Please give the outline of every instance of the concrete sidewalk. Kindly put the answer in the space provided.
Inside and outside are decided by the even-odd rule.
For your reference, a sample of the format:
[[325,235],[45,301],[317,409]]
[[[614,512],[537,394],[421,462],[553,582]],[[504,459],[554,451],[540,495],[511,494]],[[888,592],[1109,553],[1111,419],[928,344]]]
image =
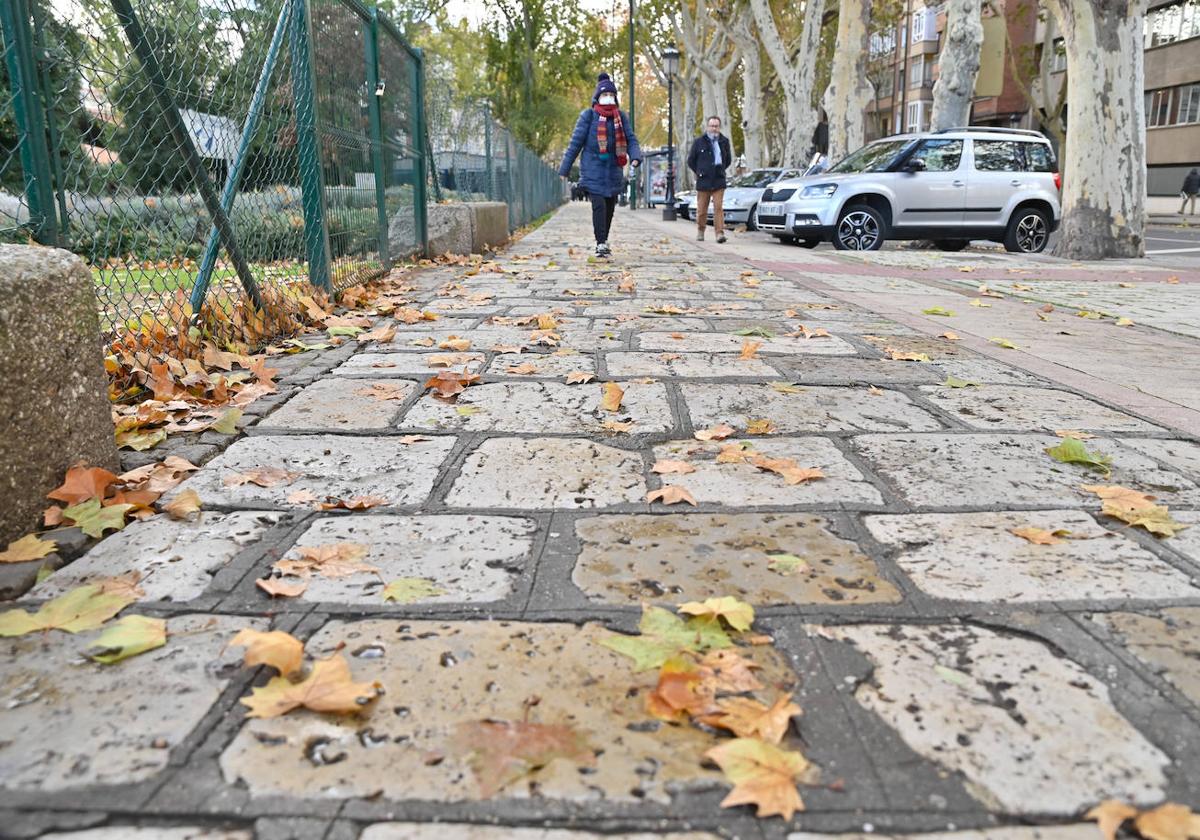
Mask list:
[[[597,837],[860,839],[926,833],[962,840],[1093,840],[1097,830],[1081,816],[1101,800],[1200,803],[1200,408],[1192,388],[1196,339],[1181,315],[1200,279],[1137,266],[1087,268],[1003,257],[895,252],[845,257],[737,237],[727,247],[690,240],[691,225],[618,211],[611,262],[592,260],[587,208],[572,204],[488,265],[432,268],[411,278],[410,305],[441,317],[397,326],[392,342],[335,349],[280,383],[294,394],[172,493],[197,490],[206,510],[198,524],[158,517],[132,524],[37,586],[27,606],[98,577],[140,572],[145,594],[132,611],[168,619],[167,646],[107,667],[79,659],[96,634],[51,632],[7,639],[0,656],[3,837],[387,840],[582,840]],[[297,709],[275,718],[250,719],[240,700],[268,682],[267,668],[244,670],[232,637],[243,627],[293,632],[312,661],[343,655],[354,680],[384,693],[348,717]],[[756,820],[751,806],[720,807],[732,785],[706,753],[736,744],[710,707],[732,695],[746,708],[773,708],[788,771],[754,779],[779,798],[797,785],[805,810]],[[1165,539],[1102,514],[1091,484],[1149,493],[1188,529]],[[1040,300],[1072,293],[1062,283],[1131,294],[1128,328],[1055,310],[1039,321]],[[754,607],[751,629],[653,614],[637,636],[645,605],[667,608],[730,595]],[[310,574],[295,597],[269,597],[259,582],[296,583],[277,563],[350,547],[354,562]],[[1049,457],[1068,429],[1111,465],[1100,471]],[[454,400],[438,400],[423,387],[451,355],[468,374]],[[378,496],[369,509],[314,511],[314,501]]]

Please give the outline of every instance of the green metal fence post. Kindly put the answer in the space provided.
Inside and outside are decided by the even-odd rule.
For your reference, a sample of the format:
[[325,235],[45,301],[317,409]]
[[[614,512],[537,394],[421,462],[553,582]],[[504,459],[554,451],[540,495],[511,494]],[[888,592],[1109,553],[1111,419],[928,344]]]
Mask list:
[[421,248],[421,255],[428,255],[428,234],[427,179],[431,173],[437,190],[431,145],[429,140],[425,98],[425,63],[422,50],[413,48],[411,52],[414,58],[413,90],[414,94],[413,99],[416,109],[414,130],[418,139],[416,157],[414,161],[414,222]]
[[315,60],[310,35],[312,31],[308,0],[296,0],[292,6],[289,46],[292,69],[292,89],[294,101],[306,250],[309,280],[313,286],[332,292],[332,282],[330,270],[331,254],[326,216],[326,202],[322,164],[317,127],[314,73]]
[[36,48],[39,54],[34,58],[39,72],[39,93],[43,104],[49,144],[49,158],[53,179],[53,189],[57,202],[60,242],[65,245],[69,244],[68,229],[69,218],[65,194],[65,180],[62,167],[60,135],[54,113],[54,99],[50,71],[50,57],[46,47],[42,10],[37,2],[33,0],[31,9],[32,13]]
[[379,69],[379,13],[376,7],[370,9],[371,19],[369,25],[364,28],[365,57],[369,103],[369,118],[377,216],[379,228],[378,239],[378,255],[385,269],[391,269],[388,236],[389,224],[386,202],[384,155],[381,106],[385,90],[385,83],[381,83]]
[[222,242],[248,296],[258,309],[262,309],[262,301],[252,273],[238,246],[233,227],[222,205],[201,158],[182,119],[163,74],[162,69],[129,0],[111,0],[112,6],[129,42],[133,48],[164,119],[167,123],[174,142],[183,154],[184,162],[209,214],[221,237]]
[[485,152],[485,157],[487,177],[487,185],[486,194],[489,201],[494,200],[493,181],[493,163],[492,140],[492,123],[489,105],[485,104],[484,108]]
[[516,201],[516,195],[514,187],[513,168],[514,146],[510,133],[504,129],[506,165],[507,197],[509,228],[510,232],[517,228]]
[[[250,147],[258,126],[279,51],[288,28],[293,0],[282,0],[280,11],[268,50],[255,88],[244,124],[236,157],[227,175],[221,198],[221,206],[227,213],[231,210],[245,165],[249,156]],[[201,261],[197,278],[190,295],[190,301],[193,317],[198,317],[210,283],[217,259],[220,241],[218,229],[214,225],[211,229]]]
[[58,243],[49,152],[47,148],[43,106],[38,91],[38,83],[33,54],[33,35],[30,23],[29,0],[0,0],[0,28],[3,32],[9,75],[13,92],[13,110],[16,123],[26,198],[34,238],[43,244],[54,245]]

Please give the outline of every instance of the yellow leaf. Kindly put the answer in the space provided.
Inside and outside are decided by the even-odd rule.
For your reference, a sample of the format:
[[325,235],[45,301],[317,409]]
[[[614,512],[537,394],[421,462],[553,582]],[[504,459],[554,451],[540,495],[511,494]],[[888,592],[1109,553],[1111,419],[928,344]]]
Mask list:
[[696,468],[691,464],[687,462],[679,460],[662,459],[656,462],[652,467],[652,471],[661,474],[686,474],[695,472]]
[[786,382],[773,382],[769,384],[772,389],[780,393],[787,394],[793,394],[803,392],[805,389]]
[[392,601],[403,604],[412,603],[445,594],[445,590],[437,587],[433,581],[425,578],[410,577],[395,580],[387,584],[382,594],[385,601]]
[[697,505],[696,500],[686,488],[674,485],[665,485],[661,488],[649,491],[646,496],[646,502],[651,503],[658,500],[667,505],[685,502],[693,506]]
[[724,596],[716,598],[710,598],[701,602],[693,601],[679,605],[678,609],[680,613],[697,616],[715,621],[723,618],[733,629],[741,631],[748,630],[754,619],[754,610],[750,604],[743,602],[732,596]]
[[581,384],[589,382],[595,379],[595,375],[589,372],[583,371],[574,371],[568,373],[565,378],[565,384]]
[[471,343],[470,339],[460,338],[452,335],[437,344],[438,348],[442,349],[458,351],[466,351],[471,347]]
[[40,559],[55,551],[58,544],[52,540],[42,540],[35,534],[29,534],[19,539],[9,543],[6,549],[0,553],[0,563],[10,563],[25,562]]
[[988,308],[993,305],[989,303],[984,303],[980,298],[974,298],[969,301],[969,305],[976,307]]
[[1072,430],[1055,430],[1054,434],[1061,438],[1074,438],[1078,440],[1085,440],[1094,439],[1096,435],[1082,431]]
[[1119,327],[1124,327],[1133,326],[1134,322],[1130,318],[1126,317],[1120,317],[1115,320],[1115,325]]
[[1020,348],[1012,342],[1006,338],[998,337],[989,338],[989,342],[996,344],[1002,348],[1015,350]]
[[892,360],[905,361],[931,362],[931,358],[927,354],[923,353],[908,351],[903,351],[889,347],[884,350],[885,354]]
[[108,627],[89,647],[85,654],[95,661],[105,664],[112,664],[166,644],[166,622],[162,619],[130,614]]
[[229,644],[246,648],[243,663],[246,667],[264,665],[275,668],[281,676],[287,676],[300,670],[303,660],[303,643],[290,634],[282,631],[260,631],[250,628],[244,628],[235,635]]
[[1103,840],[1115,840],[1116,833],[1124,822],[1138,814],[1137,809],[1118,800],[1109,799],[1090,809],[1085,816],[1085,819],[1096,821]]
[[1118,519],[1132,526],[1141,526],[1150,532],[1160,536],[1169,537],[1188,526],[1178,522],[1171,518],[1168,507],[1154,504],[1154,497],[1119,485],[1083,485],[1082,489],[1096,494],[1102,501],[1102,513]]
[[193,520],[197,518],[201,508],[201,500],[198,494],[194,489],[189,488],[180,492],[169,502],[164,505],[163,509],[173,520]]
[[778,744],[786,733],[792,716],[801,714],[801,709],[787,695],[780,697],[770,708],[751,698],[737,697],[725,698],[717,702],[719,712],[701,717],[700,722],[732,731],[739,738],[759,738],[771,744]]
[[71,633],[75,633],[96,628],[115,615],[135,600],[135,596],[122,592],[106,592],[102,585],[88,584],[74,589],[42,605],[36,612],[31,614],[23,610],[15,609],[0,614],[0,637],[17,636],[33,632],[56,629]]
[[298,682],[293,682],[282,676],[273,677],[265,686],[255,688],[250,696],[239,701],[250,709],[246,716],[253,718],[274,718],[300,707],[319,712],[347,714],[359,711],[381,694],[382,686],[378,683],[354,683],[347,661],[339,654],[329,659],[317,661],[308,676]]
[[1200,837],[1200,817],[1192,813],[1191,809],[1184,805],[1168,802],[1148,811],[1143,812],[1135,818],[1134,823],[1139,834],[1146,840],[1183,840]]
[[288,582],[275,578],[256,579],[256,586],[273,597],[298,597],[307,589],[308,583],[302,580],[294,583]]
[[758,351],[761,347],[763,343],[745,339],[742,344],[739,356],[739,360],[752,360],[757,358]]
[[774,433],[777,429],[777,425],[769,419],[763,418],[751,420],[747,425],[746,433],[753,435],[764,435]]
[[694,437],[698,440],[705,441],[718,440],[722,440],[735,433],[736,430],[732,427],[725,424],[721,424],[717,426],[709,429],[703,429],[695,432]]
[[794,782],[810,765],[799,752],[786,751],[758,739],[737,738],[706,751],[705,755],[717,764],[734,787],[721,803],[722,808],[746,804],[756,805],[758,817],[779,815],[789,822],[796,811],[805,809]]
[[1020,528],[1010,529],[1010,533],[1026,540],[1031,543],[1041,545],[1055,545],[1064,542],[1060,537],[1071,533],[1064,529],[1057,529],[1053,531],[1030,526]]
[[601,408],[606,411],[611,412],[619,412],[624,393],[623,389],[615,382],[605,382],[603,388],[603,395],[601,403]]
[[961,340],[959,335],[952,331],[945,331],[938,336],[950,341],[956,341]]

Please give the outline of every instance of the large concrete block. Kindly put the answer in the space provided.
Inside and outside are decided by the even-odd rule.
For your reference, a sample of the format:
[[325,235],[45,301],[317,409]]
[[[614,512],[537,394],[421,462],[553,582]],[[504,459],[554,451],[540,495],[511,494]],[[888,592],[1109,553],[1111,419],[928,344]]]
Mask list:
[[0,439],[0,486],[7,502],[0,511],[0,546],[32,529],[46,503],[45,494],[61,483],[63,472],[78,461],[115,470],[117,461],[91,273],[79,258],[61,249],[0,244],[0,401],[0,426],[8,432]]
[[507,240],[509,232],[508,221],[508,204],[501,202],[474,202],[469,205],[473,216],[473,234],[474,252],[482,253],[487,248],[494,248]]
[[[472,212],[467,204],[434,204],[427,207],[427,222],[429,241],[429,255],[436,255],[448,253],[463,254],[471,253],[473,249],[473,232]],[[390,219],[388,236],[390,253],[393,257],[411,254],[419,245],[414,226],[413,210],[412,206],[404,206]]]

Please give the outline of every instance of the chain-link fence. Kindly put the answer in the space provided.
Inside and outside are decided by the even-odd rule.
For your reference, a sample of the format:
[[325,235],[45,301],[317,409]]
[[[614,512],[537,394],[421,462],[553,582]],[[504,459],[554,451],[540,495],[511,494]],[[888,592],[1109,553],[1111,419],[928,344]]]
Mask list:
[[38,242],[67,248],[83,256],[93,273],[115,396],[138,389],[157,358],[199,356],[208,344],[252,350],[301,327],[308,295],[332,294],[385,273],[393,263],[426,250],[428,202],[452,197],[509,201],[511,226],[524,224],[562,201],[554,173],[475,106],[462,112],[475,120],[456,129],[426,124],[424,59],[381,13],[354,0],[0,0],[0,242]]

